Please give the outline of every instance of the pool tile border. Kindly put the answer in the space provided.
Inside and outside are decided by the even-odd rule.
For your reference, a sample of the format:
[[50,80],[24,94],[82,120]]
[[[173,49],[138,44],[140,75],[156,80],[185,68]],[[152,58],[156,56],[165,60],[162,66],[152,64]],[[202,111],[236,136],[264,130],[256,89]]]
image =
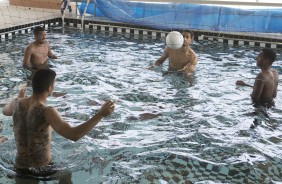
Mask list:
[[21,25],[15,26],[8,28],[0,29],[0,41],[3,41],[8,39],[12,39],[13,36],[19,34],[26,34],[31,32],[31,31],[34,27],[39,25],[44,26],[45,29],[49,29],[47,28],[53,26],[58,25],[62,25],[62,19],[60,18],[54,18],[46,20]]
[[[197,41],[207,40],[209,41],[225,43],[229,45],[247,45],[251,46],[264,47],[282,49],[282,39],[262,37],[256,36],[245,35],[241,35],[237,33],[224,33],[203,31],[197,30],[193,30],[194,34],[194,39]],[[99,31],[112,32],[130,34],[138,35],[143,36],[152,36],[152,38],[165,37],[170,31],[164,30],[160,30],[149,28],[145,26],[140,26],[122,23],[117,22],[113,22],[85,20],[83,26],[84,29],[91,29]],[[81,27],[82,25],[80,19],[65,19],[65,26]],[[180,31],[182,30],[177,30]]]
[[[82,25],[81,19],[73,18],[64,18],[64,26],[69,26],[86,29],[109,32],[125,34],[139,35],[140,37],[149,36],[153,38],[161,38],[166,36],[170,32],[167,30],[159,30],[151,28],[144,26],[140,26],[111,21],[91,20],[85,20]],[[203,31],[197,30],[193,30],[194,34],[194,39],[197,41],[208,41],[225,43],[229,45],[247,45],[252,46],[273,48],[280,49],[282,48],[282,39],[261,37],[255,36],[234,34],[214,32]],[[0,30],[0,41],[12,38],[13,35],[30,33],[33,28],[38,25],[42,25],[47,29],[52,26],[58,25],[62,26],[63,22],[61,17],[46,20],[12,27],[3,29]]]

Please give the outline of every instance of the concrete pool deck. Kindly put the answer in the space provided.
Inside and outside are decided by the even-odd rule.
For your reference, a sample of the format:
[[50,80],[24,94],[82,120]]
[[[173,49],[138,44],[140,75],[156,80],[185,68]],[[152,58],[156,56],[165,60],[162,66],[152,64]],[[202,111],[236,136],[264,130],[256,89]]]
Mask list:
[[[5,0],[0,0],[0,30],[7,29],[17,26],[19,26],[42,21],[57,18],[62,18],[61,12],[60,9],[49,9],[39,8],[29,7],[11,6],[9,5],[9,1]],[[76,11],[73,11],[71,16],[66,10],[66,13],[65,18],[81,19],[81,17],[76,15]],[[107,21],[111,22],[111,21],[105,18],[94,17],[94,16],[89,17],[85,16],[85,20],[90,20],[88,19],[94,20]]]
[[0,1],[0,30],[3,29],[7,29],[13,27],[27,24],[45,20],[54,18],[59,17],[61,16],[60,11],[60,10],[49,9],[33,8],[25,7],[11,6],[10,7],[9,2],[4,1]]

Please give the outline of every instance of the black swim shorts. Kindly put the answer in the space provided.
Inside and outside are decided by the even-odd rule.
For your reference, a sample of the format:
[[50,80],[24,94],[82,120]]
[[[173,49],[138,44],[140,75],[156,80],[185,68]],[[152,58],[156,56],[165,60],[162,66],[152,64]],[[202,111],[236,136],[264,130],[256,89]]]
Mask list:
[[50,164],[39,168],[35,168],[29,167],[31,168],[15,168],[16,176],[18,178],[26,178],[41,179],[45,179],[47,180],[52,179],[52,175],[58,172],[59,170],[59,168],[55,166],[56,165],[52,163]]

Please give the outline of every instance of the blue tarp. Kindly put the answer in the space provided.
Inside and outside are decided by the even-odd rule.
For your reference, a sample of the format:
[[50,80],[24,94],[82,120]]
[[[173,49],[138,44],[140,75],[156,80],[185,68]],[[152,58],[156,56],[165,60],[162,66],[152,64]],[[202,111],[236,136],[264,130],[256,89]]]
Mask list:
[[[167,3],[168,4],[160,3],[128,2],[119,0],[95,0],[88,6],[87,13],[92,14],[96,13],[96,16],[103,16],[115,21],[137,25],[147,26],[152,28],[168,30],[182,30],[184,29],[231,32],[249,32],[272,33],[282,33],[282,9],[247,9],[233,8],[222,6],[197,5],[193,4]],[[85,4],[80,4],[79,9],[81,14],[84,10]],[[94,10],[94,3],[96,3],[96,10]]]

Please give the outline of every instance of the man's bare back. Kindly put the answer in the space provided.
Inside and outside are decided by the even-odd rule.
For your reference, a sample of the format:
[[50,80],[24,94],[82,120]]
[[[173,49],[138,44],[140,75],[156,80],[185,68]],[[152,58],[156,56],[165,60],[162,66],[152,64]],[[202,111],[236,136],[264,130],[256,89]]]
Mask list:
[[277,96],[277,90],[279,78],[278,74],[276,70],[271,68],[272,65],[276,58],[276,53],[273,49],[267,48],[265,48],[261,50],[261,51],[258,55],[256,62],[257,66],[261,69],[261,71],[256,77],[256,78],[255,82],[253,86],[246,83],[240,80],[236,82],[236,85],[247,86],[252,87],[253,89],[251,96],[255,106],[260,106],[271,107],[275,104],[274,103],[273,99]]
[[[277,94],[278,78],[278,74],[276,70],[274,69],[269,70],[271,71],[264,71],[258,74],[253,88],[253,92],[251,95],[252,99],[260,104],[269,104],[273,103],[273,98],[275,98]],[[260,92],[260,96],[259,94]]]
[[[114,111],[114,102],[110,101],[106,101],[98,111],[98,112],[86,121],[76,126],[72,126],[64,120],[64,119],[57,110],[53,107],[46,106],[47,99],[53,92],[56,74],[52,69],[41,69],[35,73],[32,82],[33,93],[30,97],[26,97],[25,94],[26,88],[21,89],[18,95],[18,98],[13,100],[5,105],[2,111],[4,115],[13,117],[13,124],[14,134],[17,150],[15,168],[16,173],[24,177],[33,177],[34,175],[42,177],[49,176],[58,171],[55,165],[51,161],[51,130],[55,131],[60,135],[72,141],[77,141],[92,130],[102,119],[110,114]],[[72,183],[70,182],[61,182],[64,183]]]
[[23,168],[32,167],[37,168],[46,165],[50,164],[51,160],[51,128],[47,122],[44,114],[45,106],[37,102],[35,102],[30,98],[24,98],[19,101],[14,111],[13,120],[13,127],[17,151],[15,167],[18,168]]

